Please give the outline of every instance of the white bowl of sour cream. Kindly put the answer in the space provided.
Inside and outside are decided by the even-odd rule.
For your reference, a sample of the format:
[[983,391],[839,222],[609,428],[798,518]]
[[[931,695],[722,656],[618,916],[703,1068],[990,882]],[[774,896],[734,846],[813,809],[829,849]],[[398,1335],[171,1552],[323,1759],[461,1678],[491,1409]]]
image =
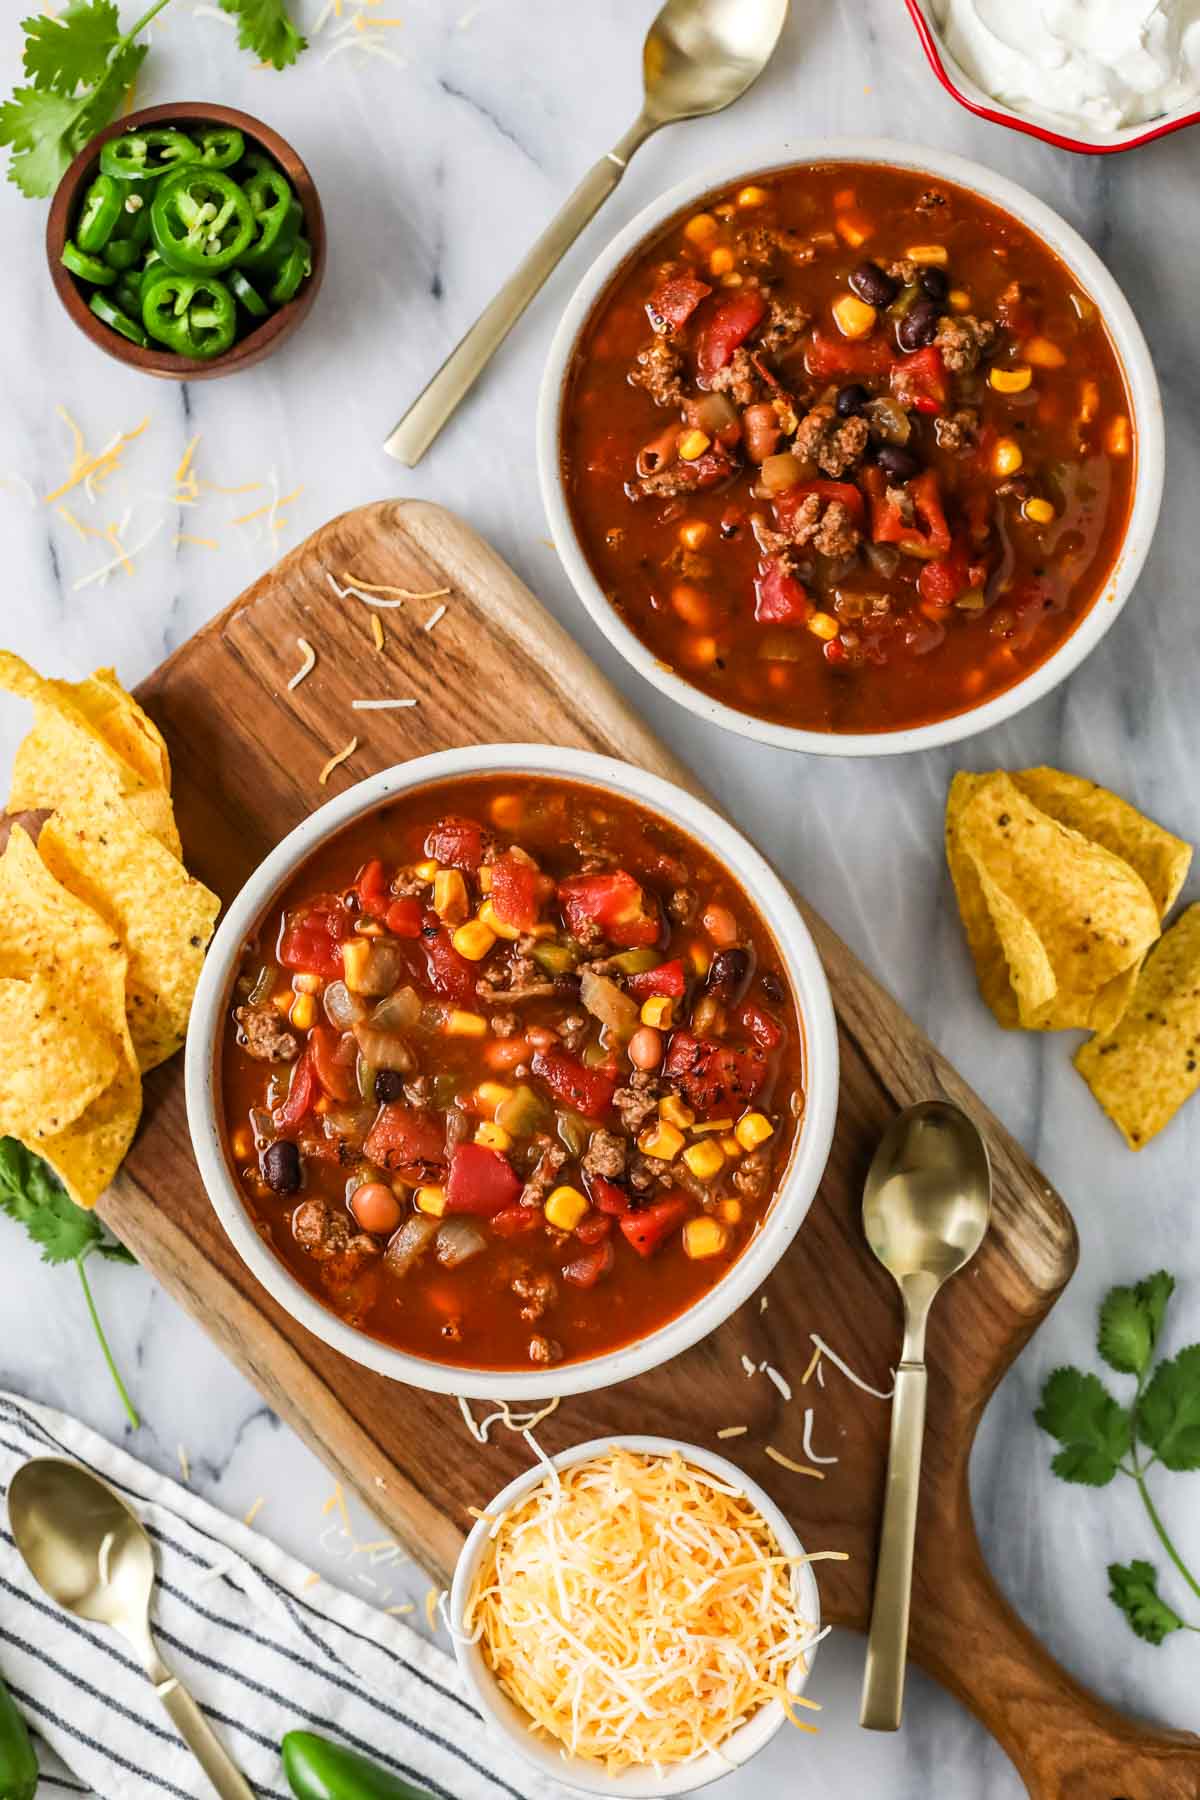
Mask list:
[[1128,149],[1192,123],[1200,116],[1200,0],[906,0],[935,74],[962,105],[979,115],[1070,149],[1097,154]]

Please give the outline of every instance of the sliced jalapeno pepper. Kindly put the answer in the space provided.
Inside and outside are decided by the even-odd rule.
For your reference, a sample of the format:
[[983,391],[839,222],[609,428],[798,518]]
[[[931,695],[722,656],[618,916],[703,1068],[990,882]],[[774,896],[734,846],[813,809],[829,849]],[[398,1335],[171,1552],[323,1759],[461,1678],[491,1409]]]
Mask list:
[[289,253],[269,291],[269,298],[274,305],[281,306],[294,298],[302,283],[311,271],[311,246],[306,238],[300,237]]
[[244,153],[244,137],[239,129],[227,126],[213,126],[200,129],[196,134],[200,162],[205,168],[223,170],[230,168],[240,160]]
[[142,323],[147,333],[180,355],[196,358],[210,358],[222,354],[233,343],[236,329],[236,308],[232,293],[221,279],[165,269],[142,281]]
[[296,241],[303,223],[303,211],[290,185],[280,171],[258,159],[263,165],[248,177],[244,185],[255,219],[255,237],[241,261],[243,267],[260,271],[276,267],[284,261]]
[[103,259],[111,267],[122,273],[130,269],[141,259],[141,247],[131,238],[122,238],[112,237],[105,245],[102,252]]
[[256,317],[265,317],[269,311],[269,307],[253,285],[240,270],[235,269],[228,275],[228,281],[235,297],[248,312]]
[[100,166],[102,173],[129,182],[155,182],[164,174],[181,164],[199,161],[200,150],[183,131],[171,127],[131,131],[109,140],[101,149]]
[[73,241],[68,241],[61,254],[62,263],[69,271],[80,279],[102,286],[110,285],[117,280],[117,271],[98,256],[86,254]]
[[143,279],[141,272],[137,270],[129,270],[120,275],[117,284],[111,291],[112,296],[118,306],[135,320],[141,320],[141,298]]
[[141,324],[105,293],[98,291],[92,294],[89,303],[90,310],[113,330],[135,344],[146,346],[148,341],[146,333]]
[[[119,270],[129,269],[142,259],[150,233],[150,208],[143,202],[140,194],[126,190],[120,219],[103,250],[104,259]],[[138,205],[130,210],[130,199],[138,201]]]
[[103,250],[119,224],[123,210],[124,189],[115,178],[102,173],[95,178],[87,190],[76,227],[75,239],[80,249],[88,253],[97,253]]
[[0,1793],[8,1800],[32,1800],[39,1785],[39,1767],[24,1720],[4,1684],[0,1680]]
[[238,184],[221,171],[189,167],[178,170],[158,184],[151,207],[151,230],[154,243],[165,263],[182,273],[218,272],[235,264],[252,244],[255,234],[255,217],[248,196]]
[[428,1794],[348,1748],[306,1731],[292,1731],[285,1735],[280,1746],[285,1776],[296,1800],[432,1800]]

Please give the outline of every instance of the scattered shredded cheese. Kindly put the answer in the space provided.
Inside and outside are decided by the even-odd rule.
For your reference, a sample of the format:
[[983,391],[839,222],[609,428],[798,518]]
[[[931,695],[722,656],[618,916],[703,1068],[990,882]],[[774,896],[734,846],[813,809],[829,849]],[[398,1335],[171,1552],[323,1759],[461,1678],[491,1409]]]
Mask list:
[[436,1630],[437,1618],[437,1612],[439,1601],[439,1591],[431,1586],[426,1595],[425,1602],[425,1613],[430,1630]]
[[301,1586],[306,1589],[318,1584],[322,1578],[318,1572],[314,1571],[310,1571]]
[[757,1366],[748,1355],[742,1352],[741,1359],[741,1363],[745,1374],[748,1378],[752,1378],[757,1372]]
[[403,601],[408,600],[421,601],[440,598],[450,594],[451,588],[445,587],[424,591],[416,591],[403,587],[369,582],[349,572],[343,572],[342,581],[351,589],[370,595],[398,598]]
[[88,453],[81,430],[66,409],[59,405],[56,409],[72,434],[72,463],[65,480],[43,498],[46,505],[54,502],[82,483],[90,498],[94,497],[95,484],[105,482],[116,468],[126,445],[141,435],[149,422],[149,414],[130,432],[118,432],[98,453]]
[[414,1603],[410,1602],[405,1602],[390,1606],[385,1609],[388,1614],[395,1615],[404,1615],[412,1613],[415,1609]]
[[371,631],[376,650],[382,652],[385,645],[384,631],[382,622],[377,613],[373,612],[370,616]]
[[801,1380],[800,1386],[807,1385],[812,1377],[818,1370],[822,1353],[819,1344],[814,1350],[809,1363]]
[[894,1387],[885,1392],[871,1386],[861,1378],[815,1333],[810,1333],[810,1339],[816,1347],[819,1354],[827,1358],[856,1386],[862,1391],[882,1400],[891,1399],[894,1392]]
[[503,1688],[539,1730],[572,1754],[596,1761],[611,1776],[632,1765],[662,1768],[704,1757],[769,1701],[789,1702],[788,1685],[806,1672],[814,1626],[799,1616],[796,1568],[745,1496],[679,1457],[645,1457],[618,1449],[547,1479],[503,1516],[489,1538],[463,1620]]
[[424,624],[422,628],[425,632],[431,632],[447,612],[447,605],[443,603],[437,607]]
[[329,758],[321,770],[318,777],[319,785],[325,786],[331,773],[349,758],[358,749],[358,740],[355,736],[339,751]]
[[402,607],[405,603],[403,599],[391,599],[379,598],[354,587],[342,586],[331,572],[327,571],[327,582],[339,599],[353,597],[370,606],[389,609]]
[[73,591],[79,591],[97,582],[106,585],[108,576],[115,570],[122,567],[131,572],[133,559],[148,545],[161,529],[163,523],[160,519],[135,546],[127,547],[120,544],[115,527],[103,535],[118,543],[119,547],[116,555],[107,562],[72,583]]
[[779,1371],[767,1362],[763,1362],[758,1365],[758,1372],[766,1374],[768,1378],[776,1387],[786,1402],[790,1402],[792,1398],[792,1390],[789,1384]]
[[218,540],[209,537],[205,537],[187,533],[176,533],[172,541],[177,546],[188,545],[216,550],[220,548]]
[[259,1496],[252,1504],[244,1516],[243,1523],[248,1526],[252,1524],[257,1515],[265,1503],[265,1496]]
[[824,1480],[824,1475],[817,1469],[798,1463],[778,1450],[772,1445],[768,1444],[763,1447],[766,1455],[778,1464],[792,1472],[820,1480]]
[[716,1433],[717,1439],[727,1439],[747,1434],[749,1428],[745,1425],[734,1425],[718,1429]]
[[806,1408],[804,1414],[804,1423],[802,1447],[805,1455],[811,1463],[828,1464],[836,1464],[840,1459],[836,1456],[819,1456],[812,1447],[811,1436],[814,1414],[812,1408]]
[[507,1402],[502,1402],[497,1410],[477,1422],[472,1414],[469,1401],[464,1396],[456,1396],[457,1403],[468,1430],[475,1441],[485,1445],[489,1443],[490,1427],[499,1422],[512,1432],[524,1434],[533,1430],[554,1412],[560,1404],[560,1397],[554,1397],[541,1409],[525,1413],[512,1413]]
[[300,666],[286,684],[289,691],[294,690],[312,671],[316,664],[317,659],[315,650],[309,641],[303,637],[297,636],[296,643],[302,654],[302,661]]
[[181,1442],[177,1447],[177,1451],[182,1480],[185,1484],[190,1482],[191,1474],[188,1453]]
[[352,710],[367,711],[404,709],[418,706],[418,700],[415,696],[405,698],[388,698],[371,700],[359,699],[352,701]]

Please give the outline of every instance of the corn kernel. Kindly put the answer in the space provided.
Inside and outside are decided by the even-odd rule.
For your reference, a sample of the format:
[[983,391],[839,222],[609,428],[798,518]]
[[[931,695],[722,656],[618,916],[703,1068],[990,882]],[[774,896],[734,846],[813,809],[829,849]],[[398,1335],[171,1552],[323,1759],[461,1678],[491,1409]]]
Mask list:
[[689,946],[687,954],[693,969],[700,976],[705,976],[711,964],[712,954],[708,946],[699,940]]
[[728,1223],[733,1224],[737,1223],[741,1220],[743,1211],[741,1201],[729,1197],[721,1202],[719,1209],[721,1219]]
[[524,814],[523,802],[518,794],[501,794],[492,799],[489,811],[493,823],[505,830],[515,830],[521,824]]
[[731,1160],[737,1160],[743,1154],[741,1145],[731,1133],[721,1138],[721,1146],[727,1158]]
[[683,1151],[683,1161],[694,1176],[703,1181],[713,1180],[725,1166],[725,1156],[718,1143],[708,1139],[690,1145]]
[[718,276],[725,275],[733,270],[735,262],[734,250],[727,246],[719,246],[711,252],[709,259],[709,269],[712,274]]
[[516,941],[522,934],[519,929],[499,919],[496,914],[491,899],[484,899],[479,909],[478,918],[495,936],[510,941]]
[[659,1116],[672,1125],[685,1130],[691,1128],[695,1122],[695,1112],[674,1094],[668,1094],[659,1101]]
[[481,1015],[458,1009],[450,1009],[444,1017],[443,1028],[446,1035],[465,1037],[482,1037],[488,1034],[487,1020]]
[[433,908],[444,922],[457,925],[467,918],[469,911],[469,900],[463,875],[456,869],[439,869],[433,884]]
[[559,1230],[572,1231],[580,1222],[589,1209],[589,1202],[586,1196],[577,1189],[568,1185],[563,1185],[553,1189],[544,1206],[544,1214],[546,1221]]
[[683,1147],[685,1141],[683,1134],[678,1128],[666,1121],[661,1120],[642,1131],[637,1141],[639,1149],[646,1155],[655,1157],[665,1161],[673,1161]]
[[871,234],[855,216],[843,213],[836,218],[835,225],[838,234],[851,249],[861,248]]
[[367,939],[377,938],[384,935],[384,926],[379,920],[372,918],[360,919],[354,927],[356,934]]
[[299,973],[293,976],[292,985],[295,992],[300,994],[317,995],[322,991],[323,983],[322,979],[319,975],[306,973]]
[[819,611],[812,614],[806,622],[808,630],[814,635],[826,642],[831,641],[839,635],[840,628],[838,622],[831,614]]
[[1080,393],[1080,409],[1079,418],[1081,423],[1089,423],[1095,420],[1100,404],[1100,394],[1098,385],[1093,379],[1087,379],[1082,383]]
[[496,935],[484,921],[475,919],[462,924],[453,932],[451,941],[456,952],[474,963],[481,960],[490,952],[496,941]]
[[418,1188],[415,1195],[415,1202],[418,1209],[431,1216],[440,1217],[446,1212],[446,1196],[445,1187],[438,1185],[429,1185]]
[[835,321],[843,336],[854,340],[866,338],[874,328],[877,316],[875,308],[854,294],[848,293],[839,296],[832,308]]
[[682,434],[677,444],[678,454],[683,460],[690,461],[696,460],[710,447],[711,439],[700,429],[691,429]]
[[732,271],[719,276],[721,286],[727,288],[735,288],[743,285],[744,278],[740,272]]
[[1030,363],[1042,368],[1059,368],[1065,365],[1066,356],[1063,350],[1050,339],[1037,335],[1023,345],[1025,356]]
[[718,218],[727,220],[733,217],[735,209],[731,203],[727,202],[722,202],[714,207],[713,211]]
[[951,309],[958,313],[964,313],[970,310],[972,302],[970,293],[965,289],[956,287],[951,289],[948,295],[948,299]]
[[948,263],[948,251],[944,245],[936,244],[920,244],[909,247],[905,253],[906,258],[918,264],[943,266]]
[[476,871],[481,891],[485,894],[490,893],[493,883],[493,871],[491,865],[485,863]]
[[1114,456],[1125,456],[1129,454],[1131,441],[1129,421],[1123,414],[1112,419],[1105,433],[1105,449]]
[[1032,371],[1026,364],[1010,368],[994,367],[990,369],[988,377],[989,383],[996,392],[1012,395],[1029,389],[1032,379]]
[[686,549],[698,550],[708,537],[710,532],[710,526],[703,520],[688,520],[681,526],[678,535],[680,541]]
[[712,214],[705,212],[693,216],[684,227],[683,235],[690,242],[700,244],[712,238],[719,229],[717,221]]
[[756,208],[767,203],[769,196],[766,190],[760,186],[754,185],[748,185],[739,191],[736,197],[736,203],[739,208],[746,209]]
[[432,882],[437,875],[439,866],[435,859],[427,859],[414,865],[412,871],[413,875],[425,882]]
[[641,1023],[661,1030],[670,1029],[673,1022],[674,1012],[673,1000],[671,996],[650,996],[642,1005],[640,1013]]
[[702,1259],[720,1254],[726,1247],[728,1236],[724,1223],[708,1215],[687,1220],[683,1232],[683,1243],[686,1254],[693,1259]]
[[480,1083],[475,1092],[476,1102],[486,1117],[494,1116],[498,1107],[511,1098],[514,1090],[505,1084],[492,1081],[485,1081]]
[[716,638],[706,633],[690,632],[680,649],[680,660],[695,668],[709,667],[717,660],[719,649]]
[[493,1122],[484,1120],[478,1127],[474,1135],[474,1144],[502,1153],[509,1151],[513,1144],[513,1138],[507,1130]]
[[1056,516],[1056,511],[1052,503],[1043,497],[1032,497],[1025,502],[1023,509],[1023,514],[1029,521],[1039,525],[1047,525],[1053,522]]
[[247,1128],[241,1127],[234,1131],[231,1138],[231,1147],[235,1158],[240,1161],[245,1161],[252,1155],[254,1146],[252,1134]]
[[745,1151],[753,1150],[774,1135],[775,1128],[767,1117],[760,1112],[752,1112],[745,1115],[739,1120],[735,1129],[735,1135]]
[[315,1002],[312,996],[308,994],[296,995],[289,1014],[290,1021],[298,1030],[309,1030],[315,1022]]
[[359,991],[361,982],[365,977],[371,954],[371,945],[369,940],[362,938],[351,938],[342,943],[342,962],[343,978],[347,987],[353,992]]
[[733,1118],[728,1117],[720,1119],[700,1122],[693,1127],[696,1135],[713,1134],[731,1131],[734,1125]]
[[1013,438],[999,438],[993,448],[992,463],[993,472],[998,476],[1007,477],[1016,474],[1023,465],[1023,451]]

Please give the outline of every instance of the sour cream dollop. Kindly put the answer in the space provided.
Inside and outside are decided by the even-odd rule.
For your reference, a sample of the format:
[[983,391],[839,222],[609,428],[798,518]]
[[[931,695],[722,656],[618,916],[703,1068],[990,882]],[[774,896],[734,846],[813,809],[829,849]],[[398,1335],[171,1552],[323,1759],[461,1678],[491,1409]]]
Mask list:
[[949,51],[979,87],[1012,110],[1046,116],[1064,125],[1104,132],[1139,124],[1200,101],[1200,0],[932,0],[932,10]]

